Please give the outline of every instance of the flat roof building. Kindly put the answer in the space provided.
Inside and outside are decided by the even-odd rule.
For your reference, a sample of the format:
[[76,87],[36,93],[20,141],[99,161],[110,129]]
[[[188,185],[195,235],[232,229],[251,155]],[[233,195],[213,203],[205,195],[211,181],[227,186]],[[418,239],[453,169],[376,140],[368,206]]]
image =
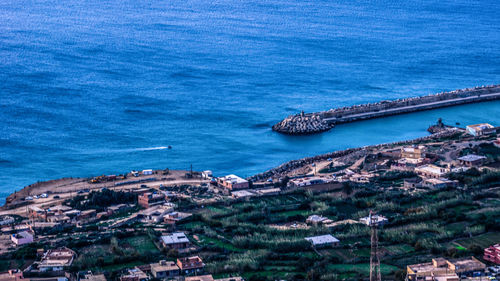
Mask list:
[[162,260],[157,263],[151,264],[151,274],[156,278],[161,279],[174,277],[179,276],[180,270],[176,263],[173,261],[168,261]]
[[490,134],[493,132],[494,132],[494,126],[491,125],[487,123],[482,123],[478,124],[470,125],[466,126],[466,129],[468,133],[474,136],[478,136]]
[[39,270],[43,272],[48,271],[61,271],[66,268],[70,266],[73,262],[74,258],[76,257],[76,253],[72,250],[68,248],[64,247],[64,248],[55,249],[51,249],[45,252],[38,266]]
[[473,154],[468,154],[470,155],[463,156],[458,158],[459,163],[466,166],[470,167],[477,166],[481,166],[485,162],[487,158],[485,156],[481,156]]
[[451,171],[447,168],[440,167],[432,164],[426,164],[428,165],[423,165],[415,168],[415,172],[420,175],[427,178],[443,178],[446,174],[450,172]]
[[500,244],[496,244],[494,245],[489,247],[484,250],[484,254],[483,259],[490,262],[497,264],[500,264]]
[[199,256],[191,256],[193,257],[178,258],[177,261],[177,265],[178,265],[180,269],[182,274],[190,275],[191,274],[198,274],[203,272],[204,270],[205,265],[202,260]]
[[164,247],[168,248],[179,249],[184,249],[189,247],[190,246],[190,242],[186,235],[182,232],[178,232],[176,233],[172,233],[171,235],[167,235],[161,236],[161,241]]
[[246,180],[240,177],[233,174],[231,174],[226,176],[217,178],[217,183],[223,187],[224,187],[230,190],[243,189],[249,188],[249,182]]
[[309,241],[313,246],[317,248],[324,247],[332,247],[337,246],[341,243],[338,239],[333,236],[329,234],[325,235],[309,237],[306,237],[305,240]]
[[138,195],[138,204],[144,208],[149,208],[153,206],[165,203],[165,195],[161,193],[156,193],[146,192],[146,193]]

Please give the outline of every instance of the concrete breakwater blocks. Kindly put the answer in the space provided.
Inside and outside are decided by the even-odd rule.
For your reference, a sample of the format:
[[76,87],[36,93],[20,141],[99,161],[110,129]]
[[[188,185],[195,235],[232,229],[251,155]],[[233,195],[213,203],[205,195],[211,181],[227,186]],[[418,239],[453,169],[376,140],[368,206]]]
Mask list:
[[433,109],[464,104],[496,100],[500,98],[500,85],[491,85],[464,89],[417,97],[372,103],[332,109],[322,112],[292,115],[286,118],[272,127],[273,130],[280,133],[292,135],[299,135],[320,133],[331,129],[337,124],[352,122],[369,119]]
[[280,122],[276,124],[272,127],[273,130],[282,133],[292,135],[298,135],[311,134],[323,132],[333,128],[334,125],[325,121],[319,114],[302,114],[293,115],[289,116]]

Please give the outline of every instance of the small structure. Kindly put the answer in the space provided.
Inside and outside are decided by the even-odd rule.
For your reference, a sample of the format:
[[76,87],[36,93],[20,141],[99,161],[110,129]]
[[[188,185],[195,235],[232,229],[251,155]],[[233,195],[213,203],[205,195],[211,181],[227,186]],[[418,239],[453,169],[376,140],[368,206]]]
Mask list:
[[149,208],[153,206],[165,203],[165,195],[161,193],[156,193],[146,192],[146,193],[139,195],[138,196],[138,204],[144,208]]
[[18,246],[28,244],[33,242],[34,240],[34,233],[27,231],[23,231],[16,234],[11,235],[11,238],[12,242]]
[[468,154],[470,155],[463,156],[459,158],[458,159],[459,163],[462,165],[469,167],[475,167],[483,165],[487,158],[485,156],[481,156],[473,154]]
[[215,281],[212,275],[199,275],[201,276],[195,276],[187,277],[183,280],[186,281]]
[[301,187],[313,185],[322,184],[328,182],[328,180],[324,178],[320,177],[307,177],[303,178],[292,179],[288,182],[288,186],[293,187]]
[[473,257],[468,258],[464,258],[451,261],[443,258],[434,258],[431,262],[411,265],[407,265],[407,279],[412,281],[423,280],[443,280],[452,281],[459,280],[459,277],[475,275],[473,276],[479,276],[483,274],[486,267],[482,262]]
[[420,175],[427,178],[443,178],[446,174],[450,172],[450,169],[441,167],[431,164],[426,164],[428,165],[423,165],[415,168],[415,172]]
[[257,195],[257,194],[249,190],[239,190],[237,191],[232,191],[231,193],[232,197],[237,198],[235,199],[241,198],[252,197]]
[[386,217],[376,214],[373,215],[359,219],[360,222],[369,226],[375,224],[378,226],[382,226],[388,223],[388,219]]
[[267,196],[278,195],[281,191],[281,189],[279,188],[270,188],[266,189],[263,189],[255,190],[256,193],[261,196]]
[[165,223],[168,224],[175,224],[180,221],[184,220],[192,216],[192,214],[191,213],[179,212],[175,211],[177,212],[172,212],[165,215],[164,220]]
[[75,257],[76,257],[76,253],[72,250],[68,248],[64,247],[64,248],[55,249],[51,249],[45,252],[38,266],[38,267],[41,272],[52,271],[61,271],[68,267],[72,264]]
[[155,278],[159,279],[170,278],[174,277],[179,276],[180,270],[179,268],[174,261],[168,261],[162,260],[157,263],[155,263],[150,265],[151,269],[151,273]]
[[324,224],[333,223],[333,221],[325,217],[318,215],[311,215],[306,219],[306,223],[309,224],[317,226],[318,225]]
[[128,269],[125,274],[120,277],[120,281],[145,281],[149,280],[149,276],[137,267],[134,267],[136,268]]
[[308,241],[316,248],[332,247],[337,246],[341,243],[338,239],[333,236],[329,234],[325,235],[309,237],[307,237],[304,239]]
[[139,214],[143,221],[147,222],[158,223],[164,220],[164,218],[167,214],[172,212],[174,209],[175,204],[166,203],[163,205],[157,205],[140,211]]
[[466,126],[466,129],[468,133],[474,136],[480,136],[490,134],[494,132],[495,131],[495,127],[487,123],[482,123],[478,124],[470,125]]
[[153,170],[151,169],[146,169],[142,171],[142,174],[145,175],[152,175],[153,174]]
[[485,249],[484,250],[484,254],[483,259],[485,260],[496,264],[500,264],[500,244],[496,244],[494,245],[489,247]]
[[77,220],[82,221],[90,221],[96,218],[97,211],[94,209],[91,209],[82,211],[81,212],[77,217]]
[[420,159],[425,158],[426,154],[425,153],[425,146],[421,145],[417,146],[413,145],[415,146],[406,147],[402,147],[401,150],[401,158],[414,159]]
[[83,277],[79,279],[81,280],[79,281],[107,281],[107,280],[104,274],[94,274],[90,271],[86,272],[88,273],[83,274]]
[[191,243],[190,242],[186,235],[182,232],[178,232],[170,235],[167,235],[161,236],[161,241],[162,243],[165,248],[178,249],[184,249],[189,247]]
[[230,190],[244,189],[249,188],[249,182],[246,180],[240,177],[233,174],[222,177],[217,178],[217,183],[221,186],[226,188]]
[[446,178],[437,178],[439,179],[433,178],[429,178],[431,179],[425,179],[423,182],[422,186],[429,187],[427,188],[440,189],[450,187],[457,187],[459,182],[456,180],[450,180]]
[[203,179],[211,179],[213,176],[213,174],[211,170],[206,170],[201,173]]
[[418,188],[422,187],[422,179],[419,177],[414,177],[416,178],[412,178],[404,179],[403,187],[407,189]]
[[239,276],[235,276],[237,277],[230,277],[218,279],[215,279],[215,281],[243,281],[245,280],[241,277]]
[[205,265],[202,260],[199,256],[191,256],[193,257],[178,258],[177,260],[177,264],[181,271],[181,273],[188,275],[195,274],[199,274],[203,272],[204,270]]

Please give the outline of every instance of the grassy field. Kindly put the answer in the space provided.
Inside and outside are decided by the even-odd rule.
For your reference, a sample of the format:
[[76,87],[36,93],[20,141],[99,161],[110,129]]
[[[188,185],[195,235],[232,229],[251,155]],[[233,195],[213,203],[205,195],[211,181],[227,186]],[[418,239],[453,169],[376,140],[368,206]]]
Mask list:
[[467,249],[471,247],[473,245],[478,245],[483,248],[485,248],[498,243],[500,242],[500,232],[490,232],[492,233],[487,233],[471,238],[458,239],[454,243]]

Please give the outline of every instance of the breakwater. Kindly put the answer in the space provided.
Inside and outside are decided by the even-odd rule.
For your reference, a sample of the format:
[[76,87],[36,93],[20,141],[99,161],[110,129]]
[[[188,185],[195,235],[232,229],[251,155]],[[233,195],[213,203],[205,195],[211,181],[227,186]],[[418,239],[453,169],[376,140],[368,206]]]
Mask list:
[[298,135],[319,133],[329,130],[338,124],[353,122],[369,119],[433,109],[458,105],[488,101],[500,99],[500,85],[492,85],[463,89],[424,96],[365,104],[332,109],[325,111],[313,113],[302,113],[295,115],[289,116],[272,127],[273,131],[291,135]]

